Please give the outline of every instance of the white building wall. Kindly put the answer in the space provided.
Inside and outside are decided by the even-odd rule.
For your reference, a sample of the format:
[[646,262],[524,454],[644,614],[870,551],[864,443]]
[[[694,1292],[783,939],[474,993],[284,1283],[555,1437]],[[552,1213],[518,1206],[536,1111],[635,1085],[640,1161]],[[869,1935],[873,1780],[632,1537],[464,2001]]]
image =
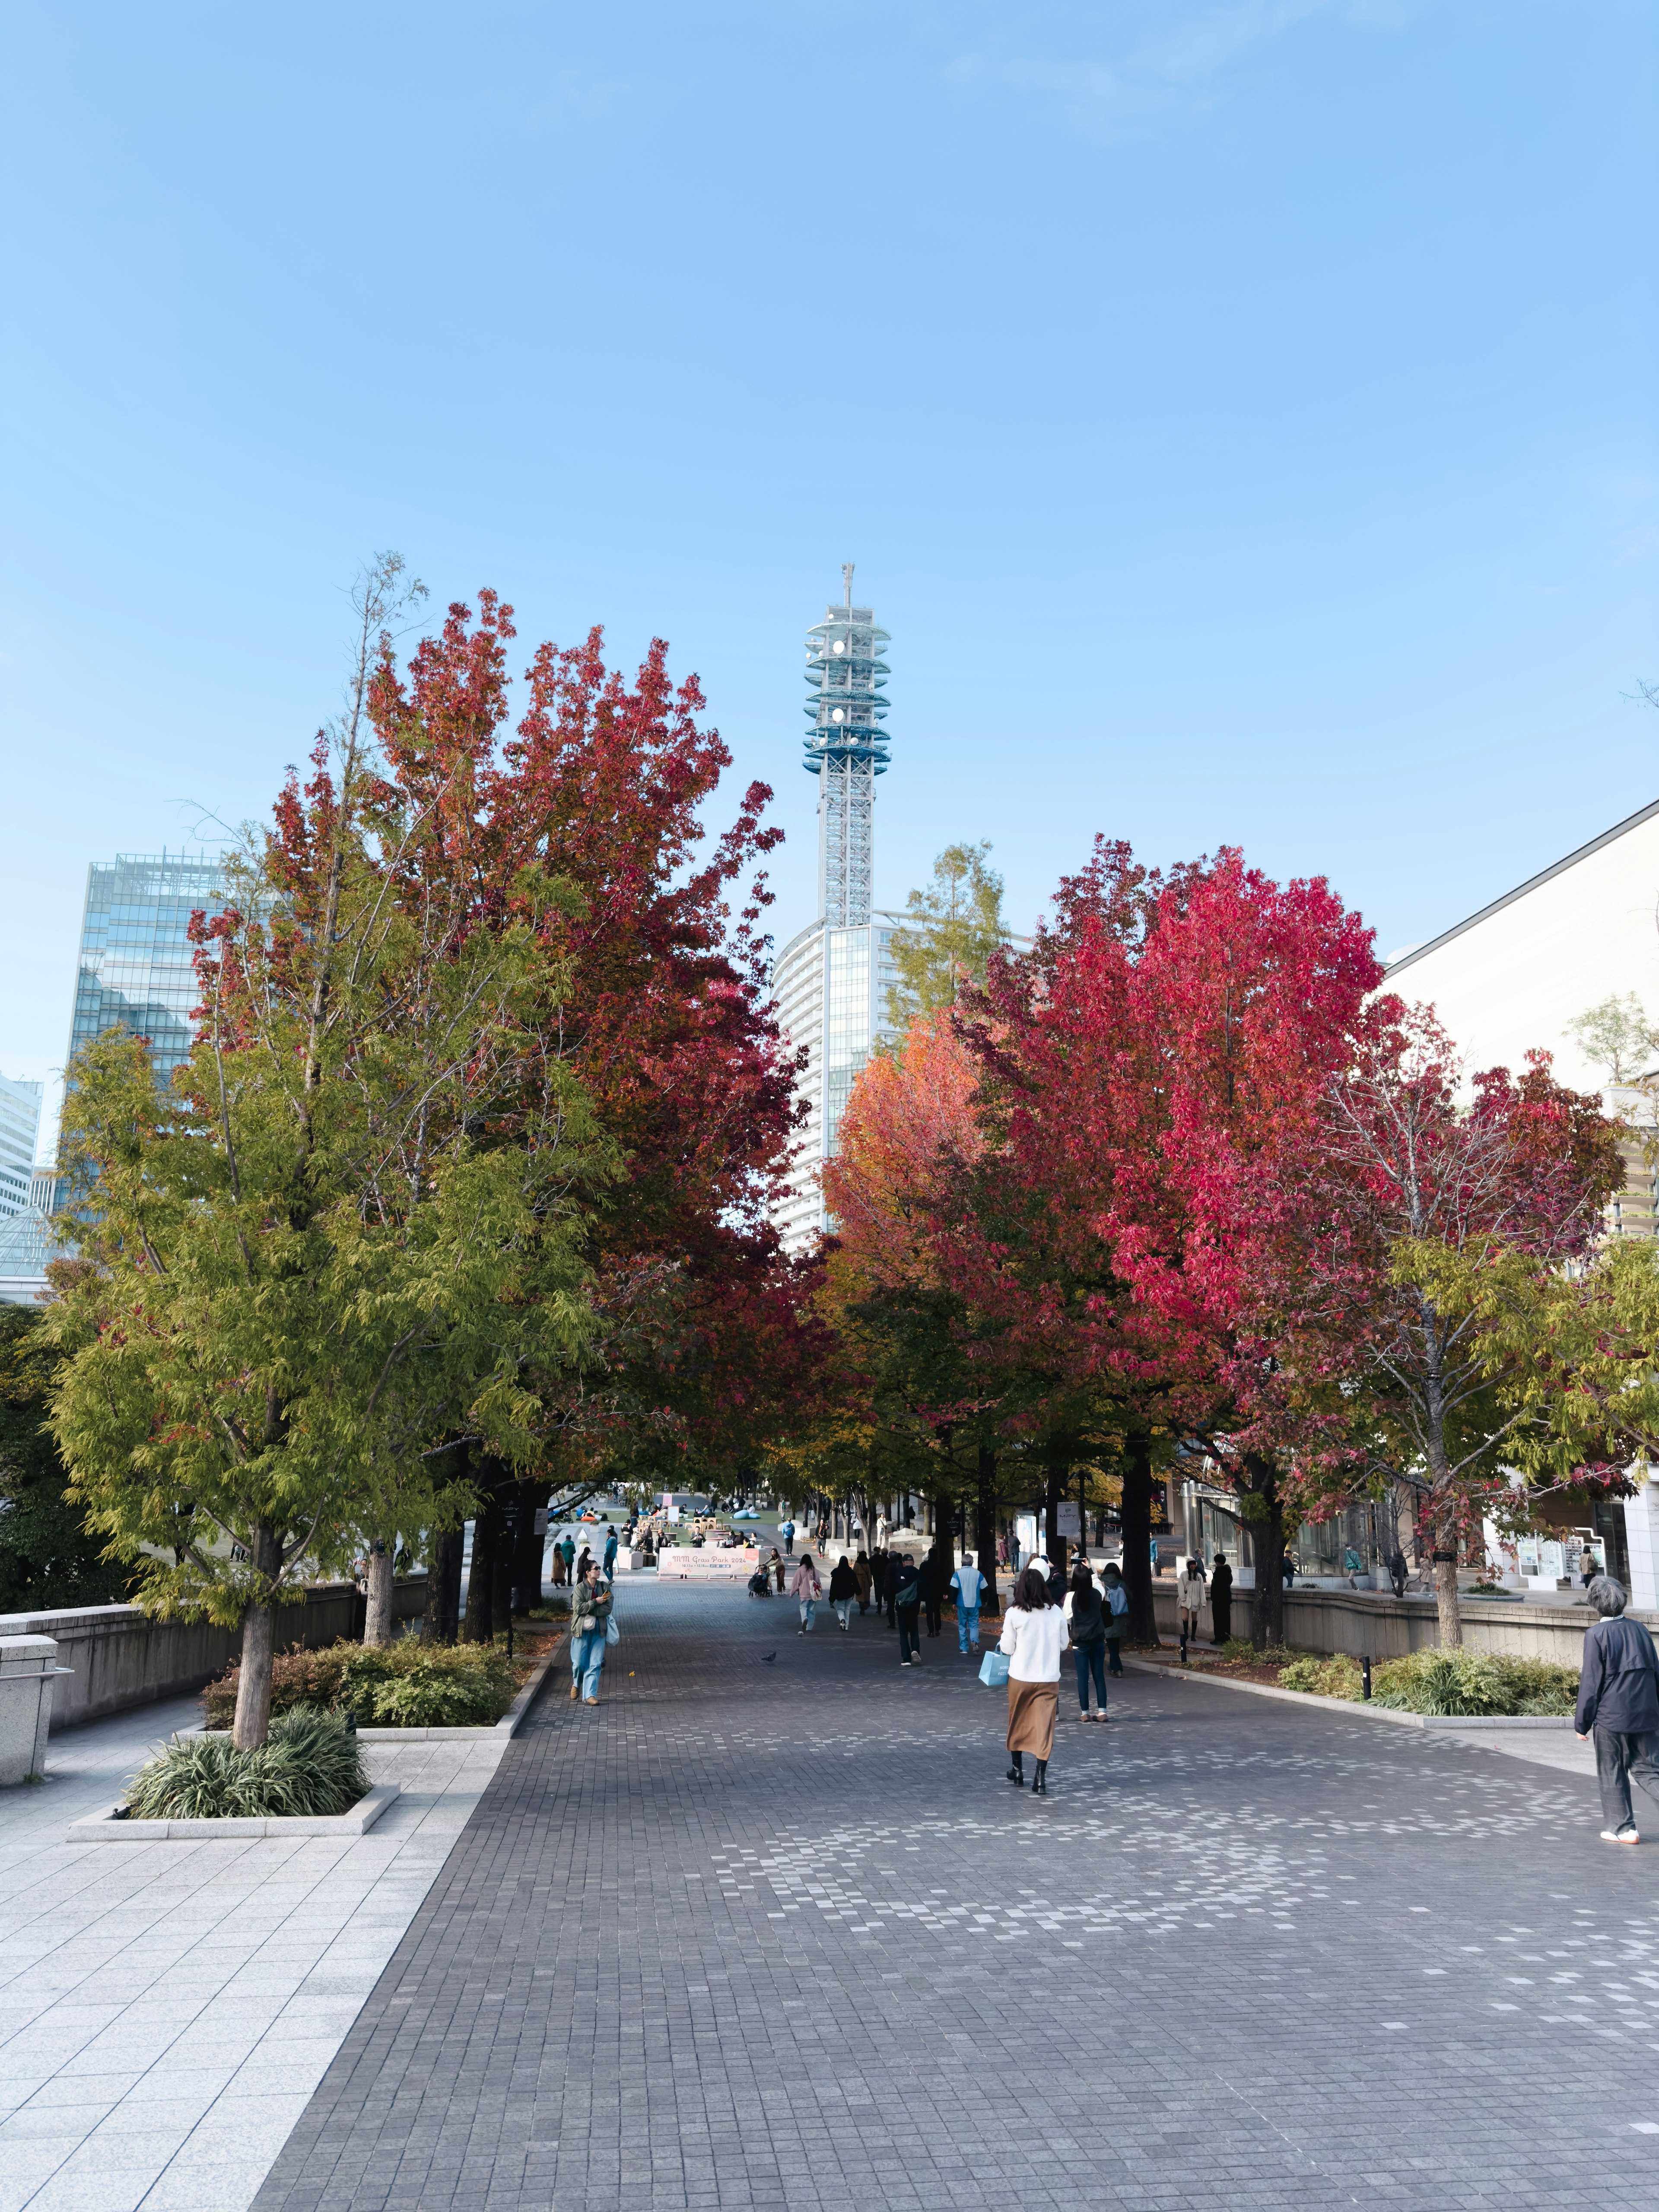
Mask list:
[[1395,957],[1388,969],[1388,986],[1409,1000],[1430,1002],[1461,1052],[1468,1074],[1501,1064],[1518,1072],[1530,1047],[1551,1051],[1557,1078],[1575,1088],[1599,1091],[1606,1079],[1565,1033],[1571,1021],[1612,994],[1636,994],[1651,1017],[1659,1021],[1659,803],[1655,803],[1438,938]]

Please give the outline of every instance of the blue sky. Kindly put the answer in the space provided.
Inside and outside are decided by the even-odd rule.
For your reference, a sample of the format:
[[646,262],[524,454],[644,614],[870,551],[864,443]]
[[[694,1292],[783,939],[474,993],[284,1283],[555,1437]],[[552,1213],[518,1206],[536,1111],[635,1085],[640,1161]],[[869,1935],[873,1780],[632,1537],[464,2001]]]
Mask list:
[[738,765],[779,791],[779,940],[811,913],[815,784],[799,770],[802,642],[849,560],[892,637],[893,759],[878,807],[878,897],[896,904],[946,841],[989,836],[1021,927],[1101,828],[1161,861],[1235,842],[1273,874],[1324,872],[1376,925],[1382,950],[1427,937],[1656,794],[1659,718],[1626,696],[1659,672],[1655,230],[1656,11],[1632,0],[1237,0],[1237,4],[685,4],[92,8],[69,1],[13,15],[1,117],[9,235],[3,351],[5,971],[0,976],[0,1070],[48,1077],[63,1060],[86,862],[259,813],[337,696],[350,575],[374,549],[398,547],[441,603],[491,583],[516,604],[524,647],[600,623],[625,660],[656,632],[702,681]]

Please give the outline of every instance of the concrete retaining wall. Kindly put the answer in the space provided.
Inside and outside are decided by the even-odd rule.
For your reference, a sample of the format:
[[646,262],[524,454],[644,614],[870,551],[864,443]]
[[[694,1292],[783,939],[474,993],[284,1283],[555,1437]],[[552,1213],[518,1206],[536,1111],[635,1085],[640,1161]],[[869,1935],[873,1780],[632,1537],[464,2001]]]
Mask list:
[[[203,1621],[154,1620],[133,1606],[107,1606],[0,1617],[0,1637],[46,1636],[57,1639],[58,1664],[73,1671],[56,1677],[51,1726],[52,1735],[81,1723],[198,1689],[225,1670],[240,1656],[240,1633]],[[353,1584],[323,1585],[307,1591],[303,1603],[281,1608],[276,1624],[279,1649],[300,1644],[312,1649],[362,1633],[363,1601]],[[426,1578],[422,1576],[398,1582],[394,1587],[394,1620],[419,1620],[425,1608]]]
[[[1439,1642],[1436,1607],[1432,1597],[1395,1598],[1392,1595],[1318,1589],[1285,1591],[1284,1600],[1285,1641],[1297,1648],[1322,1654],[1343,1652],[1378,1660],[1400,1656]],[[1596,1617],[1588,1606],[1569,1607],[1465,1597],[1461,1608],[1466,1647],[1538,1658],[1579,1668],[1584,1631]],[[1154,1581],[1155,1613],[1161,1632],[1172,1638],[1179,1633],[1175,1580],[1161,1577]],[[1235,1588],[1231,1619],[1234,1636],[1249,1634],[1250,1592]],[[1632,1612],[1629,1616],[1659,1632],[1659,1615]],[[1203,1634],[1211,1632],[1210,1609],[1206,1604],[1200,1619]]]

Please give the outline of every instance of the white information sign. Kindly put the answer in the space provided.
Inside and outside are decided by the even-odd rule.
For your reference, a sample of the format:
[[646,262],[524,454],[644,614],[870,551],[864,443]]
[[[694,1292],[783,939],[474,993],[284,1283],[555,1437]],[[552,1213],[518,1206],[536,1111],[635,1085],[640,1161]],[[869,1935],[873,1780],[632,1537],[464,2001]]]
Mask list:
[[677,1578],[705,1582],[745,1581],[758,1570],[760,1558],[758,1547],[722,1548],[707,1545],[702,1547],[660,1547],[658,1553],[659,1578]]

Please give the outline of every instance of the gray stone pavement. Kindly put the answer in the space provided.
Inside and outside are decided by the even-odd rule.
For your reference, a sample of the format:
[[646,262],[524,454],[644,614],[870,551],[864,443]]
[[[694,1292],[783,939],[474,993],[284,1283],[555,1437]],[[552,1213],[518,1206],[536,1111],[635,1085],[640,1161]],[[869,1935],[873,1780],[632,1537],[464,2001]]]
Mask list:
[[198,1701],[189,1697],[94,1723],[52,1740],[45,1785],[7,1791],[0,1802],[0,2212],[244,2212],[410,1922],[499,1759],[499,1742],[366,1747],[374,1778],[400,1781],[405,1792],[362,1838],[101,1844],[64,1841],[67,1823],[117,1798],[123,1780],[171,1729],[199,1723]]
[[1439,1738],[1143,1676],[1113,1684],[1109,1727],[1063,1722],[1046,1801],[1005,1784],[1000,1695],[981,1690],[947,1633],[908,1672],[876,1620],[796,1638],[793,1607],[720,1589],[625,1583],[600,1709],[567,1705],[557,1685],[504,1759],[258,2196],[258,2212],[656,2212],[656,2208],[1039,2207],[1531,2206],[1659,2203],[1659,1851],[1605,1847],[1589,1782]]

